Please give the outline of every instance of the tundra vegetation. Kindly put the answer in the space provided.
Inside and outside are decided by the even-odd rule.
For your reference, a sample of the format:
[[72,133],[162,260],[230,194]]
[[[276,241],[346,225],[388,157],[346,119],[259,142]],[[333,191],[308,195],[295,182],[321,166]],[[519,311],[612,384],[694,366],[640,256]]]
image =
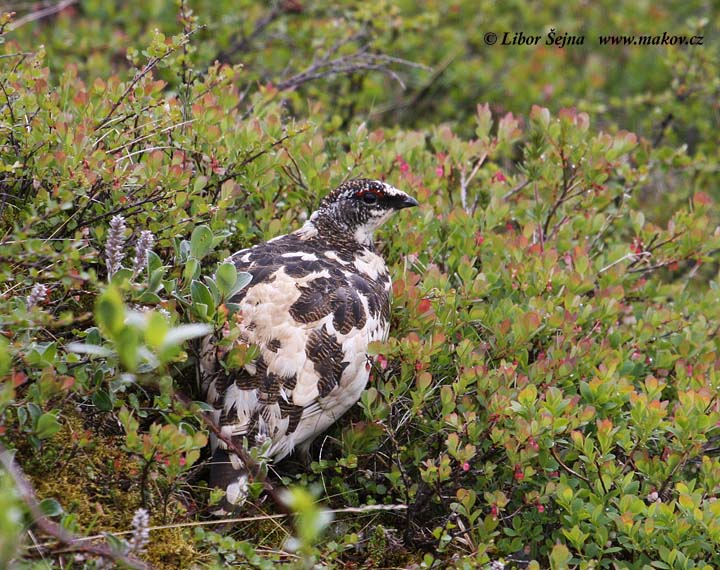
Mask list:
[[[719,13],[704,1],[587,4],[405,1],[342,2],[194,0],[11,2],[0,17],[0,553],[0,566],[18,569],[175,568],[398,568],[709,569],[720,566],[720,465],[718,219],[720,147]],[[391,337],[371,348],[378,358],[361,402],[313,446],[309,469],[290,459],[268,469],[255,449],[251,497],[235,522],[219,524],[205,514],[218,495],[207,487],[208,433],[197,374],[198,337],[216,329],[230,349],[239,327],[230,296],[248,280],[223,261],[231,252],[297,228],[330,189],[353,176],[383,177],[422,202],[412,214],[397,218],[377,236],[394,278]],[[703,46],[599,46],[599,34],[664,33],[704,36]],[[551,26],[558,34],[585,35],[583,45],[489,46],[482,42],[487,31],[546,35]],[[225,358],[230,369],[252,356],[237,346]]]

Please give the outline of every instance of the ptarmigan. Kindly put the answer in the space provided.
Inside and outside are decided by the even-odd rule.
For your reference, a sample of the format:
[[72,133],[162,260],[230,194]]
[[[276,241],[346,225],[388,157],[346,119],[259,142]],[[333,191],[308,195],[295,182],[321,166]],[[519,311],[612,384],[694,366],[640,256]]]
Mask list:
[[[391,280],[383,258],[375,251],[372,233],[398,210],[418,205],[414,198],[384,182],[365,179],[355,179],[342,184],[326,197],[304,225],[296,231],[236,253],[230,258],[239,271],[249,272],[252,276],[250,284],[230,301],[239,304],[241,342],[259,348],[259,356],[251,363],[226,375],[213,351],[206,352],[203,365],[208,400],[224,433],[241,445],[244,437],[250,446],[268,445],[267,458],[278,461],[297,448],[306,453],[313,439],[324,431],[357,402],[369,378],[370,359],[367,353],[369,343],[388,338]],[[211,486],[226,490],[226,508],[242,502],[247,478],[242,461],[215,438],[210,478]]]

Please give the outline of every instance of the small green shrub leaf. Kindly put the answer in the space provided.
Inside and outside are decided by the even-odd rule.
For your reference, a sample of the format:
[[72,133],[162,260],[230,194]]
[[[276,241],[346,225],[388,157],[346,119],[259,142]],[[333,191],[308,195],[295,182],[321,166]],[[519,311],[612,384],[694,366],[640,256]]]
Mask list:
[[96,303],[95,310],[95,319],[97,324],[107,334],[112,337],[118,334],[123,329],[125,314],[125,310],[120,293],[115,287],[110,287],[101,294]]
[[55,435],[59,431],[61,427],[55,415],[48,413],[44,413],[38,418],[35,431],[35,435],[41,440],[48,439]]
[[232,292],[238,277],[236,268],[233,263],[223,263],[217,270],[215,276],[215,282],[221,294],[227,299],[230,293]]
[[191,285],[191,297],[194,305],[203,305],[207,307],[205,316],[212,317],[215,311],[215,301],[213,296],[208,287],[200,281],[194,280]]
[[190,243],[190,255],[199,260],[203,258],[211,251],[213,243],[213,234],[211,229],[204,225],[202,225],[195,228],[192,233]]
[[56,499],[52,498],[47,498],[40,501],[39,506],[43,514],[49,517],[54,517],[63,514],[64,510],[62,506]]

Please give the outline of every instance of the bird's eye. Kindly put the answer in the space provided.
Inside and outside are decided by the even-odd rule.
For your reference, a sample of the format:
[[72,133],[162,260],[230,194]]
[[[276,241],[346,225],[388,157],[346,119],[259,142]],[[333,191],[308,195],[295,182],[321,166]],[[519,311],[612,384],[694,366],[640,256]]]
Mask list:
[[367,204],[371,205],[376,203],[378,199],[377,197],[374,193],[370,192],[366,192],[363,196],[363,201]]

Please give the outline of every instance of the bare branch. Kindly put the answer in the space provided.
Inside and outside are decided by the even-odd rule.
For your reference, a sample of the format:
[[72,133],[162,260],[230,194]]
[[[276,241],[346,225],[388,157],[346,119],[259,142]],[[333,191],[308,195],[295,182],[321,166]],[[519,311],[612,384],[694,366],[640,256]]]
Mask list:
[[[401,77],[389,66],[393,64],[417,68],[428,69],[423,65],[411,61],[382,54],[367,53],[368,46],[364,46],[354,53],[331,59],[323,58],[313,63],[303,71],[277,84],[276,88],[281,91],[294,89],[305,83],[330,76],[351,74],[360,71],[378,71],[389,76],[405,90],[405,85]],[[328,53],[333,54],[333,48]]]
[[530,182],[528,179],[525,179],[512,189],[503,195],[503,200],[507,201],[516,194],[522,191]]
[[254,40],[283,13],[279,3],[272,7],[270,11],[256,22],[252,31],[249,35],[238,38],[225,50],[221,51],[217,56],[216,60],[222,63],[229,63],[233,55],[247,51]]
[[57,14],[66,8],[75,4],[80,0],[61,0],[59,3],[37,10],[17,19],[15,22],[10,23],[7,30],[13,31],[26,24],[35,21]]
[[123,101],[142,78],[146,76],[155,66],[176,51],[180,46],[185,44],[192,35],[203,27],[199,27],[184,34],[179,45],[169,47],[162,55],[153,57],[147,63],[142,70],[138,72],[122,94],[115,102],[104,118],[96,125],[94,130],[98,130],[103,127],[106,126]]
[[461,178],[460,184],[461,202],[462,207],[468,214],[470,212],[467,206],[467,192],[469,184],[477,174],[480,168],[487,158],[487,152],[486,152],[480,156],[474,166],[469,175],[466,175],[466,169],[464,165],[460,170]]
[[551,453],[554,458],[563,469],[571,475],[585,482],[586,484],[591,485],[590,480],[586,477],[575,471],[568,466],[563,462],[559,456],[555,447],[550,447],[549,449]]
[[[265,491],[270,497],[283,514],[290,514],[291,511],[279,492],[267,479],[263,473],[260,466],[243,447],[234,442],[227,434],[222,431],[220,427],[208,412],[198,410],[196,413],[212,433],[227,446],[227,450],[237,455],[244,464],[248,471],[253,481],[257,482],[262,484]],[[176,391],[173,395],[174,399],[188,408],[194,408],[195,406],[192,400],[183,394]]]

